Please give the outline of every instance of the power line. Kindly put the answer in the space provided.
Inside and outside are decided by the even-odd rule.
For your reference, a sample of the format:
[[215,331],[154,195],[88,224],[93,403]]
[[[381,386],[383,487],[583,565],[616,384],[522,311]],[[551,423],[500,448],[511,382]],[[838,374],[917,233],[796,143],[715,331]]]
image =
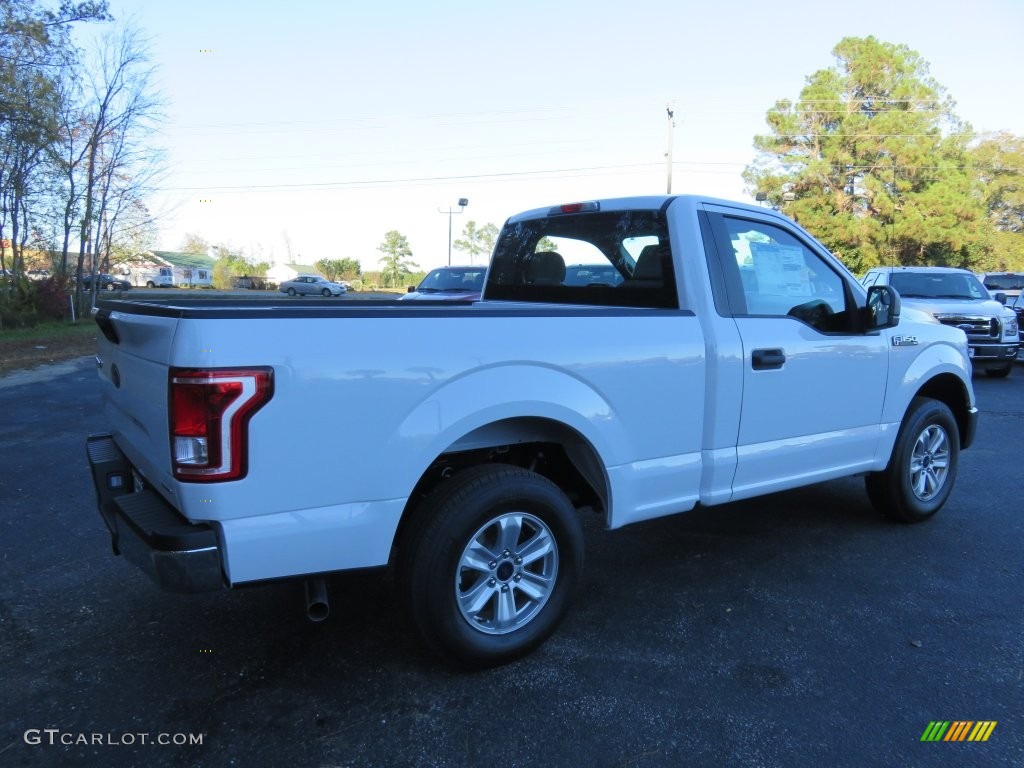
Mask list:
[[321,189],[355,187],[367,185],[388,185],[408,183],[466,181],[474,180],[532,176],[548,174],[562,174],[589,171],[655,167],[655,163],[629,164],[526,171],[502,172],[497,173],[384,179],[276,184],[186,187],[166,187],[163,191],[236,191],[278,189],[282,190],[293,189]]

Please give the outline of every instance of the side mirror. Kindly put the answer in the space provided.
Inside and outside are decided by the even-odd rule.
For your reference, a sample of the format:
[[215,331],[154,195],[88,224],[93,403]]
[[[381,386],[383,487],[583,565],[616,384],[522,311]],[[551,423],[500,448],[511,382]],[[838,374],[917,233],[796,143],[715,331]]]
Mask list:
[[416,290],[415,286],[411,285],[407,287],[407,293],[412,293]]
[[1007,302],[1007,294],[1004,292],[996,292],[992,297],[1001,304],[1005,306]]
[[867,301],[865,310],[866,330],[871,331],[894,327],[898,325],[901,311],[901,301],[898,293],[891,285],[874,285],[868,288]]

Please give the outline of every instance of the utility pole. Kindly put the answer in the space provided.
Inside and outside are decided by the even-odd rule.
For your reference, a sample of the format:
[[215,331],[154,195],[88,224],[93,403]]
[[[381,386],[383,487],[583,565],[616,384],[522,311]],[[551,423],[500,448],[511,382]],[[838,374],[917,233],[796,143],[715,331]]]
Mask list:
[[666,193],[671,195],[672,191],[673,146],[674,126],[675,128],[673,104],[670,102],[666,107],[668,123],[668,127],[667,150],[666,154],[667,162],[667,186]]

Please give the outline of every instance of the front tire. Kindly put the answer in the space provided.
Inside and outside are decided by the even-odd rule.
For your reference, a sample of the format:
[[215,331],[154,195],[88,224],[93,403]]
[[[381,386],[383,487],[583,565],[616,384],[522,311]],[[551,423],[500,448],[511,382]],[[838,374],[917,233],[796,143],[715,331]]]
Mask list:
[[332,292],[328,289],[323,289],[322,292],[322,296],[326,297],[330,297]]
[[288,296],[292,297],[296,296],[296,290],[293,288],[289,288],[287,291]]
[[866,476],[866,487],[871,502],[879,512],[906,523],[922,522],[933,516],[946,502],[955,482],[959,451],[959,432],[954,416],[947,405],[934,399],[920,397],[913,400],[901,426],[891,458],[885,470]]
[[400,548],[399,583],[416,632],[428,647],[459,666],[478,668],[498,665],[526,655],[540,645],[555,629],[567,611],[583,567],[583,536],[578,516],[565,494],[553,483],[539,474],[508,465],[492,464],[469,468],[440,484],[415,511]]

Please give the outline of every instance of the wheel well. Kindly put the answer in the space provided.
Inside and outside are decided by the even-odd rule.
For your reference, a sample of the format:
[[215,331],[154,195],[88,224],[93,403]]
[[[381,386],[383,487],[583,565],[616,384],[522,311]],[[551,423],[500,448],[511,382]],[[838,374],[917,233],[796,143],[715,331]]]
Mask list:
[[409,497],[395,539],[396,544],[400,542],[411,512],[433,490],[460,471],[480,464],[497,463],[518,466],[538,473],[555,483],[567,496],[574,507],[605,513],[608,507],[608,492],[607,479],[597,452],[580,434],[566,425],[544,419],[528,418],[506,420],[477,429],[456,441],[434,460],[420,478]]
[[956,420],[961,443],[962,444],[968,429],[968,412],[969,402],[966,388],[961,380],[953,374],[942,374],[931,379],[918,390],[917,396],[935,399],[945,403],[951,410]]

